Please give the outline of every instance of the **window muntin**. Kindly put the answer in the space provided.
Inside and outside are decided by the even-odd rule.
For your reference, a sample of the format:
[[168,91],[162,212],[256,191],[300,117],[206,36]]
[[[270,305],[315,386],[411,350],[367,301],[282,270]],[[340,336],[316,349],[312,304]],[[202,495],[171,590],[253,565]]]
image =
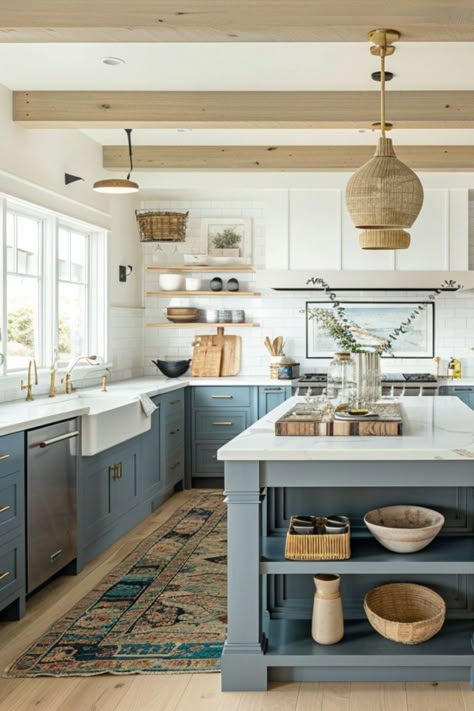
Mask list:
[[7,267],[6,285],[7,335],[7,349],[8,369],[15,370],[26,367],[30,359],[42,352],[41,333],[41,289],[42,285],[41,262],[41,248],[43,225],[40,219],[8,211],[6,223]]

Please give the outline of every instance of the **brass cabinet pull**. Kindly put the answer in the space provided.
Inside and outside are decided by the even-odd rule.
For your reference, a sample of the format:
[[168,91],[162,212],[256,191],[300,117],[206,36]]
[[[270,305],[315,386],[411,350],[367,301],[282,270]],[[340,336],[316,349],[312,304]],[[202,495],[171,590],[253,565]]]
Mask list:
[[114,480],[118,480],[122,478],[122,465],[123,464],[120,463],[109,466],[109,473]]
[[5,571],[5,572],[0,574],[0,581],[4,579],[10,575],[10,573],[9,571]]
[[234,423],[230,421],[228,422],[213,422],[212,425],[215,426],[232,426]]
[[182,401],[180,400],[173,400],[168,403],[171,405],[179,404]]
[[5,455],[0,455],[0,461],[6,460],[6,459],[10,458],[11,455],[9,454],[3,454]]
[[6,505],[0,508],[0,514],[10,509],[11,507],[10,505]]
[[233,399],[233,396],[231,395],[212,395],[211,398],[214,399]]
[[174,435],[180,432],[180,429],[179,428],[175,430],[169,432],[170,435]]
[[283,387],[266,387],[265,389],[264,387],[264,392],[273,393],[271,392],[278,393],[283,392]]
[[177,461],[177,462],[170,466],[170,470],[174,470],[175,469],[180,465],[180,461]]

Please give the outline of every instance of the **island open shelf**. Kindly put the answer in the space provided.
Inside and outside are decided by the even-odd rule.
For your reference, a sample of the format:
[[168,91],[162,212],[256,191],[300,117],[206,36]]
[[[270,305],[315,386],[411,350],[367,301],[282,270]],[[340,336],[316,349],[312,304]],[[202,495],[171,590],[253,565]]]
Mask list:
[[[455,398],[408,398],[403,402],[404,434],[400,437],[314,437],[274,437],[274,422],[296,402],[296,398],[286,402],[219,450],[218,457],[225,464],[225,492],[228,509],[228,635],[222,656],[222,687],[224,691],[266,690],[269,680],[292,681],[469,681],[474,687],[474,412]],[[371,627],[364,614],[363,601],[366,591],[388,582],[416,582],[436,590],[446,602],[447,616],[442,630],[428,642],[410,646],[386,640]],[[418,504],[441,511],[446,519],[442,533],[426,548],[413,554],[396,554],[385,549],[368,532],[362,520],[366,511],[393,504]],[[340,561],[293,561],[284,559],[285,537],[291,514],[348,515],[352,522],[351,559]],[[314,589],[312,576],[317,573],[340,574],[345,626],[344,640],[334,645],[319,645],[311,639],[311,617]]]

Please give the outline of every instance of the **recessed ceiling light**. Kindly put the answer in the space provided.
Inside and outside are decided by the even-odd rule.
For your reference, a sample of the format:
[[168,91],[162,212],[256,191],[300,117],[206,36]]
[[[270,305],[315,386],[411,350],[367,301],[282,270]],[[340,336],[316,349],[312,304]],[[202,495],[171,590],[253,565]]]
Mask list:
[[115,57],[105,57],[101,58],[102,63],[108,66],[116,66],[122,64],[126,63],[124,62],[126,61],[121,58]]

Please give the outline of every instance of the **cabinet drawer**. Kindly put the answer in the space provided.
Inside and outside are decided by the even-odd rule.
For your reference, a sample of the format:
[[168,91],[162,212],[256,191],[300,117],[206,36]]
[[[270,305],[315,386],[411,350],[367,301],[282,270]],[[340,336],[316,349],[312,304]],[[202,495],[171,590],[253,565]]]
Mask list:
[[24,462],[24,432],[12,434],[0,437],[0,477],[6,476],[16,471],[23,470]]
[[194,457],[193,476],[201,477],[218,476],[224,476],[224,461],[217,461],[217,451],[224,444],[221,442],[215,442],[213,443],[199,443],[194,446]]
[[222,410],[211,412],[207,410],[196,410],[194,413],[194,431],[196,440],[208,439],[213,440],[221,440],[228,441],[241,432],[249,426],[249,415],[248,411],[236,410]]
[[232,407],[250,407],[251,403],[251,396],[250,387],[240,386],[233,386],[229,387],[219,386],[214,387],[208,386],[197,386],[193,388],[194,405],[197,407],[227,408]]
[[184,478],[184,452],[181,452],[174,455],[169,455],[166,466],[167,471],[166,474],[166,485],[174,484],[180,481]]
[[4,536],[14,530],[23,526],[24,518],[24,475],[23,471],[18,471],[0,478],[0,536]]
[[0,606],[1,601],[23,585],[25,581],[24,566],[24,541],[22,537],[12,539],[6,544],[2,544],[0,555]]

